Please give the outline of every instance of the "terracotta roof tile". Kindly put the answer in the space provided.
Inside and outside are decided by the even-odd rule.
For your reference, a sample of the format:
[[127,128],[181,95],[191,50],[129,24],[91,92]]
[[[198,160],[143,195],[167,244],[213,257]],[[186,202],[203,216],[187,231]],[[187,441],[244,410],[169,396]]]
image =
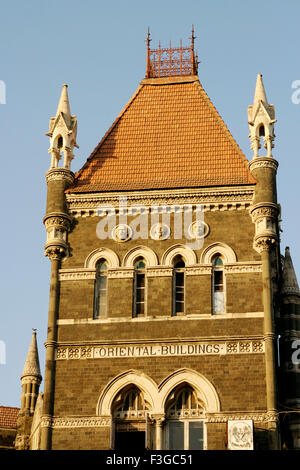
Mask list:
[[88,192],[191,187],[249,184],[255,183],[248,169],[247,160],[200,84],[198,76],[161,79],[143,79],[139,88],[95,149],[81,170],[75,174],[75,182],[66,190],[73,193]]
[[11,407],[0,406],[0,427],[16,428],[17,424],[17,420],[18,414],[20,410],[19,408]]

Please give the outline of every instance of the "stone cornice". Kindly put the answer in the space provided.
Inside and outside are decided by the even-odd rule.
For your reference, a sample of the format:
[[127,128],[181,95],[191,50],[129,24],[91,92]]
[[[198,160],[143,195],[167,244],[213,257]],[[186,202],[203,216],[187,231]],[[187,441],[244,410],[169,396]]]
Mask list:
[[204,204],[204,211],[245,210],[249,207],[253,198],[254,190],[254,185],[247,185],[242,187],[241,186],[212,188],[202,188],[186,189],[140,191],[119,193],[114,192],[110,193],[101,193],[83,194],[67,193],[66,196],[70,212],[75,216],[95,216],[97,208],[102,205],[108,204],[114,206],[118,211],[119,202],[121,197],[127,197],[127,204],[141,204],[147,207],[158,205],[163,205]]

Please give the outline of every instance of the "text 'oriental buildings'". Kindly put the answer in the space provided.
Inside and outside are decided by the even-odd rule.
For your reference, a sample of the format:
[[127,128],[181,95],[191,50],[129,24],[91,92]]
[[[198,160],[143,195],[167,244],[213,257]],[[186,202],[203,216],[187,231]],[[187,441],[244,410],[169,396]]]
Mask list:
[[276,191],[277,160],[273,157],[275,112],[274,106],[268,102],[261,75],[257,75],[253,104],[247,109],[253,158],[249,163],[199,82],[193,32],[190,47],[151,49],[149,33],[147,40],[147,71],[137,90],[80,170],[73,174],[71,164],[76,146],[77,120],[70,110],[67,85],[63,85],[56,116],[50,119],[49,131],[51,163],[47,174],[47,206],[44,221],[47,236],[45,252],[51,263],[49,312],[43,394],[38,392],[42,377],[39,367],[35,331],[22,377],[22,399],[15,446],[19,449],[187,449],[300,449],[300,420],[299,367],[295,348],[299,339],[300,292],[288,248],[280,254],[280,211]]

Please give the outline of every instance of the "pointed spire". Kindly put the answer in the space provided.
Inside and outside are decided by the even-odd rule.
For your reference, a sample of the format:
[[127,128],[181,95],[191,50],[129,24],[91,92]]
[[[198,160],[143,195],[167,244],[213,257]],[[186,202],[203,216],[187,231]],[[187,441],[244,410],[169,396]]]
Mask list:
[[32,337],[24,367],[21,379],[27,376],[37,377],[41,379],[40,367],[39,360],[37,344],[36,335],[36,329],[33,329],[33,332]]
[[264,104],[268,104],[268,103],[264,86],[262,78],[262,74],[259,73],[257,76],[255,92],[253,105],[254,107],[262,101]]
[[299,287],[298,284],[296,276],[291,257],[289,247],[286,247],[285,252],[284,264],[283,271],[283,280],[281,293],[286,295],[289,294],[296,295],[300,295]]
[[267,157],[272,157],[272,149],[274,146],[273,142],[275,137],[274,131],[275,115],[275,110],[273,105],[268,103],[262,78],[262,74],[258,74],[257,77],[253,105],[248,106],[248,121],[250,132],[251,147],[254,153],[253,158],[255,158],[259,156],[258,152],[261,147],[261,143],[263,143],[263,147],[267,149]]
[[61,113],[63,113],[64,118],[68,128],[70,128],[72,120],[72,119],[68,94],[68,86],[67,84],[63,84],[62,90],[57,110],[56,115],[57,116]]

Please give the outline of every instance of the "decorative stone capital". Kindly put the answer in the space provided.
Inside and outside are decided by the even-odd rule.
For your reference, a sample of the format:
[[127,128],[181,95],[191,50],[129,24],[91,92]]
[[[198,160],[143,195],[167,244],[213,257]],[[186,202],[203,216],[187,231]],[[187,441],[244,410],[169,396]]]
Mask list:
[[278,162],[273,157],[263,156],[261,157],[256,157],[251,160],[248,165],[251,172],[254,170],[264,168],[269,168],[275,170],[273,171],[277,171],[278,166]]
[[45,251],[44,255],[48,257],[51,261],[56,260],[62,260],[66,255],[66,246],[56,246],[50,245],[49,247],[46,243],[45,247]]
[[165,414],[151,414],[151,418],[152,418],[154,422],[158,427],[162,427],[165,421]]
[[275,409],[271,410],[269,410],[266,414],[266,421],[269,422],[273,422],[277,423],[279,418],[279,414],[277,410]]
[[65,180],[68,184],[69,184],[73,183],[74,179],[74,173],[69,170],[65,168],[51,168],[46,174],[46,180],[47,184],[51,181]]
[[274,219],[277,219],[280,213],[280,207],[278,204],[272,203],[261,203],[257,204],[253,205],[255,206],[251,206],[249,211],[253,222],[255,223],[259,218],[268,217],[270,217]]
[[260,236],[254,240],[253,247],[257,252],[261,254],[262,252],[266,251],[270,251],[270,250],[272,247],[277,241],[278,240],[274,237],[266,236]]

